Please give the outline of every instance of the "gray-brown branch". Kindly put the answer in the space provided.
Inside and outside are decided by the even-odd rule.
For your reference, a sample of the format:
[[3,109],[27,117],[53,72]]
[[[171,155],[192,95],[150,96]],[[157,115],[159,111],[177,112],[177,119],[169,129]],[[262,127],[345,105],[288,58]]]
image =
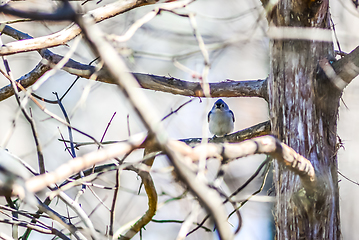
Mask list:
[[213,157],[226,159],[227,162],[240,158],[256,154],[267,154],[277,159],[278,162],[285,165],[290,170],[299,175],[306,190],[313,192],[316,186],[316,177],[314,168],[310,162],[291,148],[285,144],[280,142],[277,138],[268,135],[247,140],[240,143],[226,143],[220,144],[210,143],[206,145],[200,145],[194,148],[192,148],[185,144],[178,141],[171,141],[171,148],[189,157],[194,161],[199,159],[204,153],[207,158]]
[[[222,137],[214,137],[209,139],[208,142],[211,143],[221,143],[225,142],[232,143],[236,143],[241,142],[248,139],[265,135],[269,135],[271,133],[271,129],[270,122],[266,121],[245,129],[236,132]],[[184,142],[190,146],[193,147],[201,143],[202,139],[203,138],[190,138],[188,139],[180,139],[180,141]]]
[[[142,88],[158,91],[187,96],[200,97],[204,96],[202,89],[199,82],[194,82],[177,79],[177,78],[147,74],[137,73],[133,73],[134,76]],[[267,88],[267,81],[265,80],[234,81],[230,80],[217,83],[210,83],[211,95],[213,97],[260,97],[266,100],[268,99]],[[17,80],[22,86],[26,88],[32,85],[46,72],[51,69],[51,65],[57,64],[63,57],[46,49],[39,50],[41,56],[50,63],[47,65],[41,62],[31,71]],[[94,66],[81,63],[70,59],[62,69],[69,73],[84,78],[89,79],[96,70]],[[31,35],[26,34],[11,27],[7,26],[3,29],[3,33],[12,37],[18,40],[32,39]],[[98,73],[97,81],[114,84],[115,82],[106,69],[101,69]],[[4,100],[12,96],[14,92],[11,84],[0,88],[0,101]]]
[[118,237],[118,239],[123,240],[128,240],[135,236],[138,232],[150,222],[155,214],[156,214],[157,206],[157,194],[155,186],[152,178],[149,172],[145,171],[142,171],[137,169],[132,166],[130,166],[125,169],[127,170],[131,170],[136,172],[140,176],[146,192],[148,200],[148,209],[144,215],[134,224],[131,227],[125,234]]

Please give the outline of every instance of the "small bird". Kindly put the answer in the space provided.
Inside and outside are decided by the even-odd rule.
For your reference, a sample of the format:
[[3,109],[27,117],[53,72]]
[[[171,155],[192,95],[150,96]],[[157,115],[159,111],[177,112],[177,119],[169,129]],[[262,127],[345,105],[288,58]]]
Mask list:
[[224,136],[233,131],[234,127],[234,124],[235,120],[233,112],[229,109],[228,105],[221,99],[218,99],[214,104],[211,111],[210,111],[208,115],[209,129],[212,134],[214,134],[214,136],[219,137]]

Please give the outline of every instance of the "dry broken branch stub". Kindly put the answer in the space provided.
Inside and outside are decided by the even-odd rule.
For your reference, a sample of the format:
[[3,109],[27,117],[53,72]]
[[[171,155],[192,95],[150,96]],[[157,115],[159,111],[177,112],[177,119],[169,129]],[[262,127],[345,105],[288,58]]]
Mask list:
[[356,47],[353,51],[343,57],[337,61],[332,62],[332,66],[335,72],[341,79],[347,83],[346,85],[348,85],[359,73],[359,47]]

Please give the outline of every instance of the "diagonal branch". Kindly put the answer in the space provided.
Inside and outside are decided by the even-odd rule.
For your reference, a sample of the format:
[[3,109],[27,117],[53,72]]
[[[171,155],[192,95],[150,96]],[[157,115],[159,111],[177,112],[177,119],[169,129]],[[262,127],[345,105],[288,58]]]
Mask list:
[[[40,62],[33,70],[16,80],[18,82],[24,87],[26,88],[32,85],[46,72],[52,68]],[[0,101],[2,101],[14,95],[14,90],[11,85],[11,84],[5,86],[0,89]]]
[[[13,54],[21,52],[25,52],[43,49],[57,46],[62,45],[71,40],[81,33],[81,29],[76,25],[72,24],[61,31],[46,36],[20,41],[8,43],[0,47],[0,56]],[[88,12],[86,15],[93,17],[96,22],[100,22],[107,19],[130,10],[134,8],[142,6],[148,4],[153,4],[155,1],[139,0],[125,0],[121,1],[117,1],[113,3],[100,7],[94,10]]]

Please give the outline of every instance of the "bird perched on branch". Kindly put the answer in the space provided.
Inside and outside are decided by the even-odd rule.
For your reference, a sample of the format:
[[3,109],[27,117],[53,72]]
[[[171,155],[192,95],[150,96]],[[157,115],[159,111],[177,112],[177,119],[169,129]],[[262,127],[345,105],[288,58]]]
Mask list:
[[208,115],[209,129],[211,133],[218,137],[224,136],[233,131],[234,127],[234,122],[235,120],[233,112],[229,109],[228,105],[221,99],[218,99],[214,104],[211,110]]

